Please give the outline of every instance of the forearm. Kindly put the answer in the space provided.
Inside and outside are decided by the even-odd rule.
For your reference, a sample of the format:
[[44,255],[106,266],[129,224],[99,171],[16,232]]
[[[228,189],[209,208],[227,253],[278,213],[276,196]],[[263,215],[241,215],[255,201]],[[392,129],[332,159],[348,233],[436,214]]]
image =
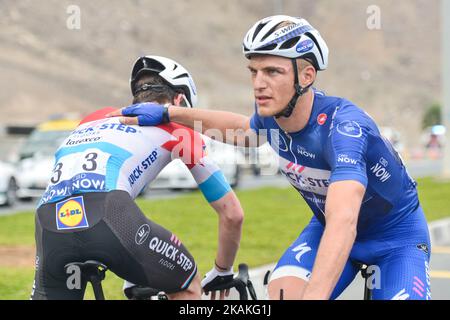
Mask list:
[[222,201],[218,201],[213,205],[219,215],[218,246],[216,258],[216,264],[224,268],[227,268],[233,265],[239,246],[242,232],[243,216],[243,211],[238,201],[233,192],[230,192]]
[[321,240],[311,277],[302,299],[310,300],[315,299],[329,299],[341,275],[349,256],[356,237],[356,227],[350,223],[338,223],[328,222]]
[[202,133],[211,138],[221,142],[242,146],[256,146],[258,142],[251,142],[250,140],[255,140],[256,134],[250,129],[249,122],[249,117],[244,115],[230,112],[213,110],[195,109],[181,107],[171,106],[169,108],[169,115],[170,121],[176,122]]

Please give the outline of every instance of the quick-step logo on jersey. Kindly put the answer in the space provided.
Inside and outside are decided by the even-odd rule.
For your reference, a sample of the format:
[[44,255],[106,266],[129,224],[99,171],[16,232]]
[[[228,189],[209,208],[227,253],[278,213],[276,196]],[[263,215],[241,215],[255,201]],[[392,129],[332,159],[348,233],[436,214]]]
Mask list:
[[187,271],[191,269],[194,265],[192,261],[183,253],[179,253],[179,249],[178,249],[173,245],[165,241],[160,239],[157,237],[153,237],[149,243],[149,249],[154,252],[155,252],[179,265],[183,270]]
[[82,196],[71,198],[64,201],[56,203],[56,224],[58,230],[68,230],[89,227],[84,205],[84,201]]
[[299,190],[304,191],[311,192],[320,195],[326,196],[329,184],[329,180],[331,172],[327,170],[313,168],[290,162],[285,159],[280,157],[280,165],[281,171],[288,179],[291,184]]
[[137,182],[142,175],[143,175],[145,171],[149,169],[152,165],[158,158],[158,153],[157,149],[154,149],[139,165],[135,167],[129,176],[128,179],[130,186],[133,186],[135,182]]
[[[101,123],[94,126],[85,127],[87,128],[78,129],[72,132],[71,136],[77,136],[79,137],[92,135],[100,131],[109,130],[114,130],[121,131],[128,134],[133,134],[139,132],[136,128],[119,123]],[[105,119],[98,122],[107,122],[108,120],[109,119]]]

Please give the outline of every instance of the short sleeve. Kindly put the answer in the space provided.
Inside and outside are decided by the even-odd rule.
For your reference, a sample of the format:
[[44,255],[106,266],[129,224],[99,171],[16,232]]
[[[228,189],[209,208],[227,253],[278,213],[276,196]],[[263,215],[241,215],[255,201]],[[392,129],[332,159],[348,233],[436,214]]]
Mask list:
[[355,180],[367,187],[368,180],[366,170],[366,155],[369,131],[363,124],[364,121],[360,121],[357,117],[347,117],[343,119],[336,119],[331,129],[328,140],[329,156],[328,160],[331,168],[331,172],[330,183],[338,181],[349,180]]

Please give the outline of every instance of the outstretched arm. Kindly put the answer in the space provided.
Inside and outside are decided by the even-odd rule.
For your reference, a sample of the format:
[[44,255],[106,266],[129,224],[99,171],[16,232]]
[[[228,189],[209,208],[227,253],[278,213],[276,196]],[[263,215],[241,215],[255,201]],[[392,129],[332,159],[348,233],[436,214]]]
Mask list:
[[[107,116],[127,116],[120,119],[121,123],[129,125],[158,125],[169,120],[186,126],[206,135],[215,140],[233,145],[247,147],[255,147],[260,145],[259,138],[255,132],[250,127],[250,117],[232,112],[198,109],[173,106],[169,106],[167,111],[165,111],[163,106],[152,103],[144,103],[137,105],[131,106],[111,113]],[[168,112],[168,119],[164,113]]]
[[320,244],[312,272],[311,278],[306,288],[303,298],[307,300],[322,299],[329,299],[341,275],[345,265],[348,259],[356,237],[356,229],[360,208],[365,191],[365,187],[360,183],[356,181],[339,181],[330,184],[328,191],[325,208],[326,222],[326,226]]

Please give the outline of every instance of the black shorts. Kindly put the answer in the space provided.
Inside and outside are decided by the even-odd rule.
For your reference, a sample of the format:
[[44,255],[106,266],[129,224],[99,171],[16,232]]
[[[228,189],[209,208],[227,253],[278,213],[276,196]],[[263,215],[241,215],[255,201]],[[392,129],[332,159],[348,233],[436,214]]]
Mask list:
[[70,289],[67,283],[70,275],[65,272],[64,267],[67,263],[91,260],[100,261],[121,278],[136,284],[151,287],[169,293],[181,291],[187,288],[197,272],[197,267],[192,256],[176,236],[164,228],[146,218],[126,191],[112,191],[107,193],[88,193],[72,196],[56,203],[46,204],[38,208],[36,216],[36,272],[32,295],[32,299],[83,299],[85,287]]

